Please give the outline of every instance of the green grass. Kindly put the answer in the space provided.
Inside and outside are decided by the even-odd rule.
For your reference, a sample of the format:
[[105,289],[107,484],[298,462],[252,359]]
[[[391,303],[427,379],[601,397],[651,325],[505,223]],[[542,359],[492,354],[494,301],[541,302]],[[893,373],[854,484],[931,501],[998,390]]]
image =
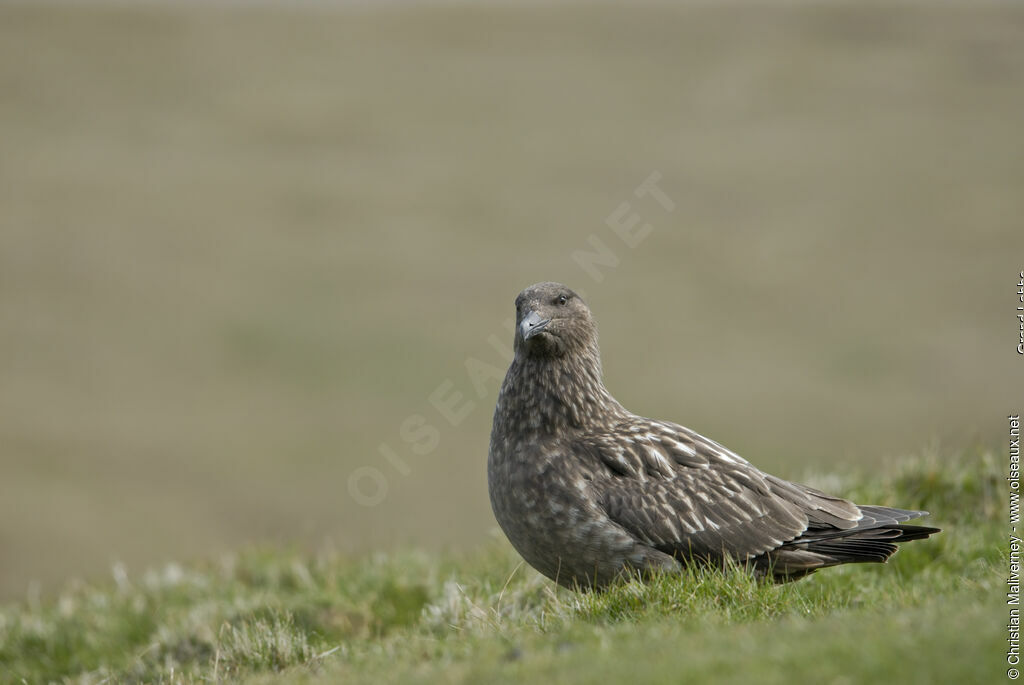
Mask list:
[[913,459],[871,476],[848,475],[840,486],[863,501],[932,507],[933,521],[945,529],[937,538],[906,545],[889,564],[830,569],[795,584],[762,584],[737,567],[724,573],[700,570],[619,585],[604,593],[578,594],[557,587],[522,564],[504,540],[495,540],[470,555],[397,553],[357,559],[274,550],[251,550],[210,562],[168,566],[133,577],[116,568],[111,582],[71,584],[52,600],[23,602],[0,610],[0,679],[12,682],[204,682],[224,679],[251,682],[511,682],[537,678],[547,682],[683,681],[750,682],[991,682],[1001,671],[1004,623],[998,608],[1002,604],[1004,524],[993,503],[1002,499],[1002,475],[991,453]]

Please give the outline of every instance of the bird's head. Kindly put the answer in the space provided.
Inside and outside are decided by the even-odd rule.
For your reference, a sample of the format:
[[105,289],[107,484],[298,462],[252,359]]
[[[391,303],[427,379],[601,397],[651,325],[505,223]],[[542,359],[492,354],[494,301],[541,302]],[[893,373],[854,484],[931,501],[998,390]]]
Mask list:
[[587,351],[596,348],[597,327],[585,302],[567,286],[552,282],[544,282],[529,286],[516,297],[516,322],[515,345],[517,351],[533,357],[559,357]]

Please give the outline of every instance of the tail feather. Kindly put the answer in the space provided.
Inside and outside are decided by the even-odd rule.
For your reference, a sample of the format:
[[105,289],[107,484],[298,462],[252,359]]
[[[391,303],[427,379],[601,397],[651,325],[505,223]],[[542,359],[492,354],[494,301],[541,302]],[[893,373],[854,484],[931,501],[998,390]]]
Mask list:
[[901,522],[926,516],[927,512],[868,505],[859,507],[864,516],[851,528],[839,529],[823,524],[812,524],[804,534],[765,555],[763,563],[776,580],[784,581],[799,578],[821,568],[849,563],[883,563],[896,552],[898,543],[927,538],[941,530],[937,528],[903,523]]
[[874,527],[878,525],[900,523],[914,519],[928,516],[930,512],[918,510],[908,510],[872,505],[857,505],[863,516],[858,523],[858,527]]
[[927,538],[931,535],[942,531],[939,528],[915,525],[910,525],[904,524],[896,527],[899,532],[899,536],[893,539],[892,542],[899,543]]
[[824,565],[832,565],[846,563],[865,563],[869,562],[882,563],[898,550],[895,544],[878,540],[844,539],[829,542],[814,543],[808,546],[807,550],[827,558],[834,563]]

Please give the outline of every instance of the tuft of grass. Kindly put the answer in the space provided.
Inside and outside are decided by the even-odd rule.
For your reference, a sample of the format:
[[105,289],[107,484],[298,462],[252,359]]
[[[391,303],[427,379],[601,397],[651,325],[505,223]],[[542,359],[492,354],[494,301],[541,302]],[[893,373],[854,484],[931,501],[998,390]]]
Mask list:
[[577,593],[558,587],[527,567],[501,538],[472,554],[439,556],[404,551],[357,560],[260,548],[186,566],[174,564],[133,577],[116,567],[111,581],[69,584],[55,599],[15,603],[0,610],[0,682],[152,682],[510,682],[527,679],[564,681],[713,679],[726,682],[867,681],[875,680],[985,682],[996,676],[1002,642],[1003,528],[997,509],[1001,475],[992,453],[911,458],[869,478],[849,476],[842,491],[863,500],[930,508],[943,533],[927,541],[906,544],[885,568],[873,564],[829,569],[800,582],[778,585],[760,582],[735,564],[721,571],[698,568],[620,584],[603,593]]
[[242,620],[236,623],[225,623],[218,636],[213,669],[215,678],[247,671],[280,671],[285,668],[309,662],[317,654],[310,642],[311,636],[304,630],[296,626],[293,616],[289,612],[278,613],[273,611],[271,617]]
[[646,580],[620,584],[603,593],[590,593],[567,597],[563,600],[576,618],[587,621],[609,623],[634,622],[667,617],[683,617],[720,623],[735,623],[776,618],[789,613],[807,609],[800,593],[791,592],[792,585],[776,585],[759,581],[738,564],[728,564],[724,570],[699,567],[688,568],[681,574],[660,574]]

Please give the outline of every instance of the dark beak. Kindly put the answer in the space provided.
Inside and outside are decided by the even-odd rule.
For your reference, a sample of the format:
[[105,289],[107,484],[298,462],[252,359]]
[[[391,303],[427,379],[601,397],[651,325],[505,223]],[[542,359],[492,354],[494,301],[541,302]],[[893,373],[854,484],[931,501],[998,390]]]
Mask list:
[[551,319],[543,319],[534,311],[529,311],[522,319],[519,324],[519,331],[522,338],[525,341],[542,331]]

